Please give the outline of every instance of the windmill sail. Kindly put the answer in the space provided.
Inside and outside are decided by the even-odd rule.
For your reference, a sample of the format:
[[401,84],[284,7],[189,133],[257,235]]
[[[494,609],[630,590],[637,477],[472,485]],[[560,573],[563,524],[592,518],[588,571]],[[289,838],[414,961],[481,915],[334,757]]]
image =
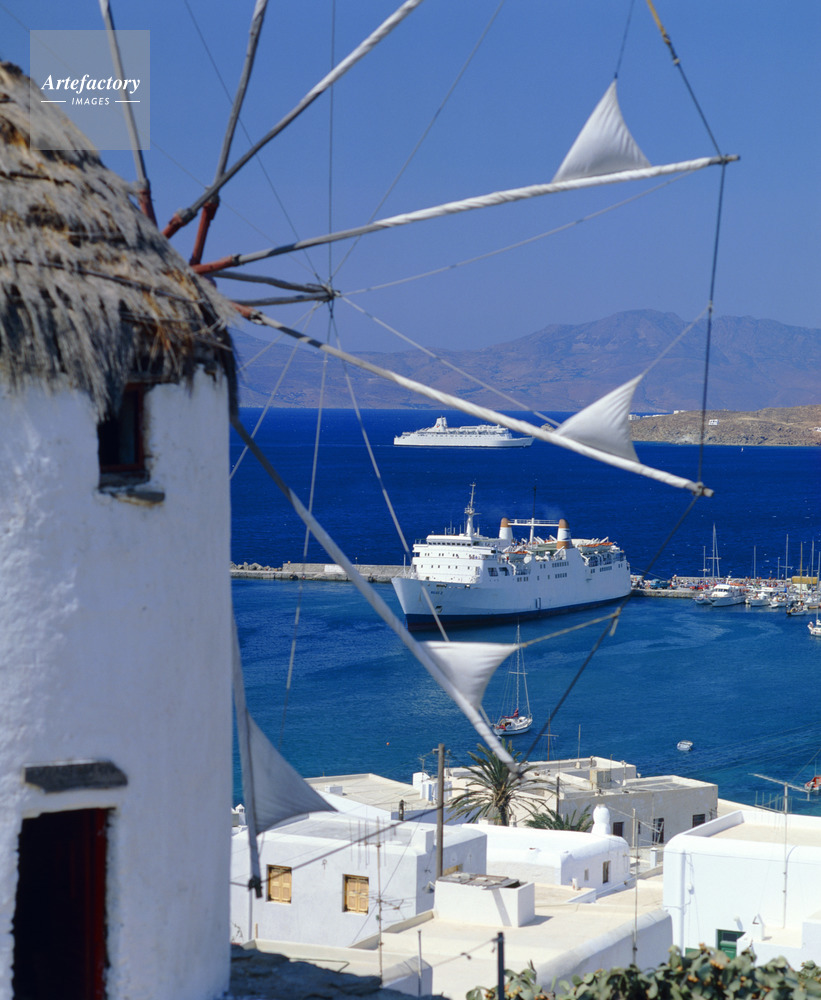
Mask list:
[[650,168],[650,163],[637,145],[625,123],[617,99],[616,84],[614,80],[590,116],[553,178],[553,183],[581,178],[598,177],[607,174],[630,170]]
[[629,427],[629,414],[634,392],[643,375],[639,375],[613,390],[563,422],[553,433],[558,436],[586,445],[601,452],[622,458],[640,465],[631,437]]

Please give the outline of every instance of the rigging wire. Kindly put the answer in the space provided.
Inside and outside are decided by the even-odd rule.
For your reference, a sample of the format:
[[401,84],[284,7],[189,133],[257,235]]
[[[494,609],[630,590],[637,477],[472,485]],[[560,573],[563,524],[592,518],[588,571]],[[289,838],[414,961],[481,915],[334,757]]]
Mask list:
[[614,75],[614,79],[618,79],[618,77],[625,49],[635,4],[635,0],[630,0],[627,17],[624,30],[615,70]]
[[[410,165],[447,104],[468,68],[484,41],[492,26],[507,0],[501,0],[466,60],[463,64],[449,89],[410,153],[369,217],[368,222],[372,221],[389,197]],[[359,236],[343,256],[333,276],[335,276],[339,271],[358,245],[362,237]]]
[[[286,719],[292,685],[299,627],[304,589],[303,581],[300,580],[289,655],[288,668],[283,698],[279,743],[281,750],[284,739]],[[309,493],[307,509],[310,516],[313,512],[323,411],[327,369],[327,362],[322,367],[319,404],[317,414]],[[311,532],[306,523],[305,528],[302,557],[302,563],[306,564]]]
[[679,57],[674,48],[672,42],[659,17],[651,0],[646,0],[649,9],[664,42],[668,47],[674,65],[679,71],[686,88],[691,98],[717,154],[721,155],[719,147],[702,109],[685,73]]
[[568,230],[632,203],[664,188],[692,176],[690,173],[682,173],[625,199],[547,231],[497,249],[407,277],[354,290],[349,290],[344,294],[348,297],[381,290],[444,273],[468,265],[482,261],[531,244]]
[[[565,690],[543,726],[522,758],[522,762],[528,761],[538,742],[549,730],[558,712],[582,675],[597,651],[609,633],[612,637],[618,621],[618,617],[631,599],[633,595],[632,589],[618,605],[615,614],[608,617],[613,619],[602,631],[594,643],[592,648]],[[699,496],[694,494],[691,498],[686,508],[640,576],[641,580],[645,578],[664,551],[694,506]]]
[[[198,36],[219,82],[230,104],[233,104],[232,97],[188,0],[184,0],[185,5]],[[281,198],[261,158],[257,156],[256,161],[286,222],[294,236],[298,238],[298,231]],[[300,264],[313,274],[318,279],[317,269],[311,264],[309,251],[301,255]],[[238,115],[237,121],[249,145],[253,142],[240,114]],[[243,219],[259,233],[268,239],[268,235],[249,220]],[[206,183],[194,178],[203,189],[207,187]],[[228,205],[229,209],[242,218],[243,217]],[[152,140],[152,147],[156,144]]]
[[702,393],[701,424],[698,458],[698,476],[702,472],[706,429],[706,412],[711,343],[713,309],[722,211],[725,173],[724,165],[722,166],[716,220],[711,271],[709,301],[707,328],[705,342],[705,354]]

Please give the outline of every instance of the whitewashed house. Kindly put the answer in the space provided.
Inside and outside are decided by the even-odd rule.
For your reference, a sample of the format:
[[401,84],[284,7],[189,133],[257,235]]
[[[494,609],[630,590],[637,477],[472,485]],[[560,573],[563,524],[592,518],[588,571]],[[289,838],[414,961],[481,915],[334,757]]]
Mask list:
[[[544,783],[543,796],[546,808],[557,810],[564,817],[582,814],[586,809],[591,817],[597,805],[608,808],[613,836],[623,837],[633,849],[658,849],[659,856],[666,842],[679,833],[709,821],[717,815],[718,790],[715,784],[673,775],[641,776],[634,765],[605,758],[591,757],[534,762]],[[516,820],[523,823],[527,816],[520,811]],[[458,770],[454,769],[454,785],[458,785]]]
[[597,806],[594,817],[597,821],[591,832],[541,830],[527,827],[511,827],[481,826],[487,837],[488,873],[546,884],[571,886],[594,896],[622,888],[631,878],[629,848],[622,836],[612,836],[608,809]]
[[[341,947],[359,945],[379,932],[433,908],[436,873],[435,825],[424,823],[391,824],[390,815],[374,810],[316,814],[281,824],[258,837],[263,886],[261,900],[246,889],[250,864],[247,833],[244,827],[235,828],[232,850],[231,901],[232,939],[241,943],[255,938],[270,941],[295,941]],[[486,840],[483,832],[475,827],[446,827],[443,845],[443,871],[483,871],[486,865]],[[328,801],[336,805],[337,797],[329,794]]]
[[696,948],[702,943],[733,953],[751,946],[761,963],[782,955],[795,969],[809,959],[821,965],[821,817],[789,815],[784,814],[745,808],[728,814],[674,838],[665,849],[663,905],[672,918],[673,941],[680,949]]
[[104,168],[76,130],[54,108],[44,111],[57,150],[45,154],[29,149],[29,82],[14,66],[0,66],[0,428],[0,662],[3,668],[0,725],[0,998],[88,997],[205,1000],[220,995],[228,985],[231,748],[228,424],[234,364],[221,301],[207,283],[200,282],[128,199],[125,183]]

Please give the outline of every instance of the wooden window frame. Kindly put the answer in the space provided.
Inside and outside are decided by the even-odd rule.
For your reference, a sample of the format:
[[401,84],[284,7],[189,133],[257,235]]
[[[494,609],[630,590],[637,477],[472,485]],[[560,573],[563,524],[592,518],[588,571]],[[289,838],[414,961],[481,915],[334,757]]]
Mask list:
[[292,868],[288,866],[274,865],[268,865],[266,881],[266,901],[284,904],[291,904],[293,896]]
[[343,911],[363,914],[367,914],[369,910],[369,880],[367,876],[351,875],[344,874],[343,879]]

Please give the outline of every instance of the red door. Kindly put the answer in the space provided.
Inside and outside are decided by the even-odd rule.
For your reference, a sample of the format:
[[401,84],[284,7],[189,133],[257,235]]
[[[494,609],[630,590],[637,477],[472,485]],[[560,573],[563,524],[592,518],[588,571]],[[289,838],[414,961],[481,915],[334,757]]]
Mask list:
[[14,922],[14,957],[13,978],[14,996],[31,1000],[104,1000],[106,959],[106,867],[108,810],[89,809],[46,814],[23,821],[19,842],[18,881]]

